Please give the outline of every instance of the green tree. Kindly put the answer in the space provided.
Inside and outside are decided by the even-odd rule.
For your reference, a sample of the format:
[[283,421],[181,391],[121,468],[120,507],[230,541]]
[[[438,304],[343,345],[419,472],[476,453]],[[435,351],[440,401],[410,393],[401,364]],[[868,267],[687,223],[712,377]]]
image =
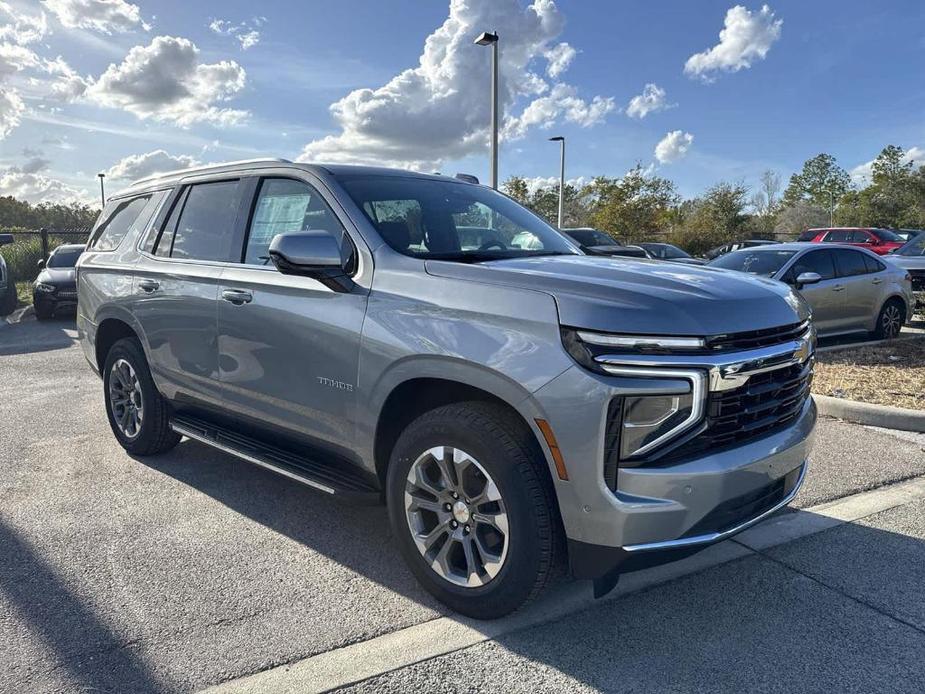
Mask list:
[[894,145],[889,145],[882,150],[871,165],[871,183],[860,190],[847,192],[839,201],[836,217],[837,223],[852,226],[873,226],[899,228],[917,228],[925,225],[925,172],[922,167],[916,168],[903,149]]
[[667,230],[672,208],[678,204],[680,199],[673,182],[667,179],[645,173],[640,164],[619,179],[602,177],[595,178],[588,187],[586,193],[590,201],[590,219],[593,226],[607,232],[625,243],[631,243],[648,239]]
[[505,181],[501,186],[501,190],[506,194],[521,204],[526,206],[529,202],[529,189],[526,180],[522,177],[516,176],[512,176]]
[[2,196],[0,200],[0,228],[25,228],[29,229],[50,228],[76,228],[93,226],[100,209],[76,202],[68,203],[46,203],[32,204],[17,199],[11,196]]
[[735,240],[746,234],[749,217],[746,213],[748,187],[741,183],[720,182],[706,191],[702,197],[689,201],[681,206],[682,222],[669,233],[669,241],[684,248],[693,254],[700,254],[718,245]]
[[848,173],[839,167],[834,157],[828,154],[822,153],[805,162],[800,173],[793,174],[785,191],[783,201],[785,207],[791,207],[803,200],[819,208],[829,209],[851,188],[851,181]]

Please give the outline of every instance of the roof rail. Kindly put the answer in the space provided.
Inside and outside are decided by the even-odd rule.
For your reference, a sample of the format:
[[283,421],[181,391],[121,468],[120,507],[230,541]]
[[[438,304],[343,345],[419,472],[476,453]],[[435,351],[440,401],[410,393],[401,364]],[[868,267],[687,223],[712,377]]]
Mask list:
[[291,164],[291,161],[283,158],[256,158],[250,159],[204,165],[200,166],[163,172],[159,173],[133,181],[130,185],[132,186],[166,177],[182,174],[190,174],[204,172],[216,169],[262,163],[278,163]]

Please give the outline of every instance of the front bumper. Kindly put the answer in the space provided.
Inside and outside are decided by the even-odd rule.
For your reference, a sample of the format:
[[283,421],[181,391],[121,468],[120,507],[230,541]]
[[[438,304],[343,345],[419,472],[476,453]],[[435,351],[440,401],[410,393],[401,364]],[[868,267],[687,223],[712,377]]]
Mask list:
[[626,392],[638,392],[639,383],[601,376],[575,366],[535,394],[554,431],[569,474],[569,481],[555,480],[561,515],[569,542],[573,575],[580,578],[596,578],[637,556],[648,555],[641,563],[666,552],[688,553],[731,536],[767,516],[791,500],[802,483],[816,418],[815,403],[808,398],[798,416],[783,428],[738,446],[709,452],[673,464],[619,468],[616,489],[606,486],[603,467],[607,401]]

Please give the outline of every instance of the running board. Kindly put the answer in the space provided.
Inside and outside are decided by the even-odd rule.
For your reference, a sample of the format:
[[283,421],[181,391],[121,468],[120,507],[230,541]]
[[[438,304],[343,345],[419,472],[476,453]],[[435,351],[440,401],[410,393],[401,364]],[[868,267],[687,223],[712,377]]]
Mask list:
[[301,456],[223,427],[190,416],[176,415],[171,420],[171,429],[177,433],[299,482],[314,489],[339,498],[365,504],[380,504],[380,492],[344,461],[340,467]]

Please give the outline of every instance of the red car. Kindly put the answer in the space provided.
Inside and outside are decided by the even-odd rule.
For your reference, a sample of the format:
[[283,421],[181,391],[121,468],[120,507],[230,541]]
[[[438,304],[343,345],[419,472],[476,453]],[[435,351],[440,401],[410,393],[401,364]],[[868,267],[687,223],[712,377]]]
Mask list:
[[836,243],[863,247],[879,255],[885,255],[902,246],[904,242],[902,238],[894,232],[886,229],[872,228],[838,227],[840,228],[823,228],[809,229],[800,236],[798,240],[816,243]]

